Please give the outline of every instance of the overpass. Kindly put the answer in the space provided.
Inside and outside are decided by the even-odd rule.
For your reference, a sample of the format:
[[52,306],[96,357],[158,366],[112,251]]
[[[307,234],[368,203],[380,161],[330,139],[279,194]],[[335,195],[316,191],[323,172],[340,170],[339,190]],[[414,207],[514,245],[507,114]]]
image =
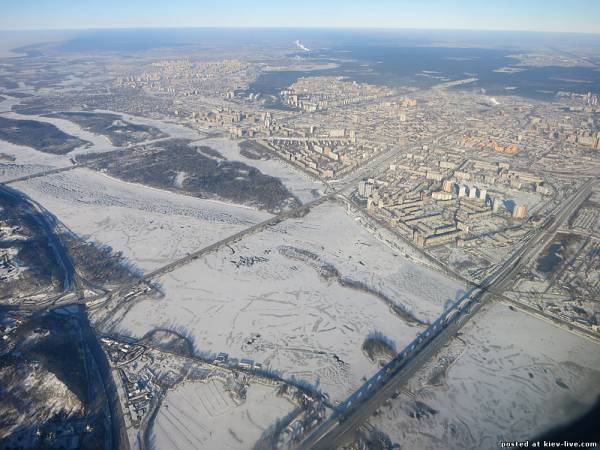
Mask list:
[[577,209],[589,195],[597,178],[592,178],[585,183],[569,198],[556,208],[554,212],[528,241],[516,251],[495,271],[461,300],[444,312],[425,330],[410,343],[397,355],[335,409],[332,415],[302,441],[297,448],[301,450],[318,449],[332,449],[351,441],[357,428],[370,417],[376,409],[404,384],[408,381],[411,376],[455,335],[462,327],[481,307],[485,301],[504,291],[511,280],[543,247],[546,242],[556,233],[558,229]]

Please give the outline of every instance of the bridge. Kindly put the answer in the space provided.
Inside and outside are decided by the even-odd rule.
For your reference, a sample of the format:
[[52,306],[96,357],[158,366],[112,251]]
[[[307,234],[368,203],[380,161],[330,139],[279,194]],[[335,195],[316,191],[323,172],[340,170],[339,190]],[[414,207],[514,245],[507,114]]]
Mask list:
[[462,299],[440,315],[436,321],[420,334],[389,362],[337,407],[332,415],[303,440],[297,448],[301,450],[332,449],[352,440],[354,433],[362,423],[370,417],[376,409],[404,384],[421,366],[451,339],[455,334],[481,307],[490,298],[504,291],[508,283],[541,249],[548,239],[555,235],[558,229],[577,209],[584,200],[588,197],[597,178],[591,178],[569,198],[556,208],[554,212],[523,246],[513,253],[507,261]]

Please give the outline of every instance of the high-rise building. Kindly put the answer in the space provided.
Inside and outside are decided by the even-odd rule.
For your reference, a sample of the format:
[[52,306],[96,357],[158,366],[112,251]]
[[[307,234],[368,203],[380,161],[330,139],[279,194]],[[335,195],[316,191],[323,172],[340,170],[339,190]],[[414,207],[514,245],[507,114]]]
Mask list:
[[487,201],[486,200],[487,194],[487,190],[485,189],[480,189],[478,195],[478,199],[483,202]]
[[368,181],[367,179],[360,181],[358,187],[358,192],[361,197],[368,197],[370,196],[372,192],[373,184]]
[[445,180],[443,183],[443,191],[446,192],[450,193],[452,192],[454,183],[453,182],[449,180]]
[[461,185],[459,191],[459,197],[465,197],[467,194],[467,186],[465,185]]
[[477,197],[477,188],[473,186],[469,188],[469,198],[472,199],[476,199]]
[[526,213],[527,213],[525,205],[519,204],[518,206],[517,204],[513,210],[513,218],[518,219],[522,219],[526,217]]
[[448,192],[440,191],[436,192],[433,192],[432,195],[432,199],[437,200],[451,200],[452,198],[452,194]]
[[492,198],[492,212],[494,213],[498,213],[500,209],[501,203],[502,205],[502,200],[499,198],[496,197]]

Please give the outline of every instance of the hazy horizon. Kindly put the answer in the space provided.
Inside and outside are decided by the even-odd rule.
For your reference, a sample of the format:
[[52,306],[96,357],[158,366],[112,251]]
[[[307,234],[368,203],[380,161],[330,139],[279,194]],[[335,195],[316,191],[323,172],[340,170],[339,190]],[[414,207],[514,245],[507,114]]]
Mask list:
[[206,25],[175,26],[167,25],[163,26],[151,25],[146,26],[142,25],[138,26],[112,26],[57,28],[40,28],[0,29],[0,33],[57,32],[95,31],[106,30],[187,30],[201,29],[212,30],[232,29],[247,30],[338,30],[373,31],[405,31],[450,32],[487,33],[504,33],[545,34],[595,36],[600,36],[600,31],[581,32],[577,31],[553,31],[537,30],[515,29],[489,29],[467,28],[432,28],[418,27],[354,26],[297,26],[229,25],[216,25],[212,26]]
[[511,0],[499,4],[466,0],[459,5],[449,0],[434,0],[420,3],[412,0],[366,2],[362,0],[320,2],[316,0],[306,0],[300,8],[295,4],[284,4],[271,0],[259,0],[250,5],[239,0],[218,4],[185,0],[167,3],[156,0],[142,1],[137,0],[121,3],[111,0],[92,0],[83,4],[69,0],[47,1],[22,0],[6,2],[0,22],[0,30],[71,30],[109,28],[198,28],[210,27],[259,28],[283,27],[318,28],[430,29],[490,31],[518,31],[599,34],[600,26],[595,18],[600,17],[600,4],[583,0],[567,2],[559,0],[544,1],[540,0],[517,1]]

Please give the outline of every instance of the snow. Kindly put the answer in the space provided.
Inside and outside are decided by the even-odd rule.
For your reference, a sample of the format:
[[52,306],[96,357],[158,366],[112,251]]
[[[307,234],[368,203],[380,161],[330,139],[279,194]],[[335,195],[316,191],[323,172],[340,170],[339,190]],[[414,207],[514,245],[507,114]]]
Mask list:
[[14,105],[19,104],[22,100],[18,98],[14,97],[10,97],[8,93],[2,93],[1,97],[5,99],[0,101],[0,113],[2,113],[9,112]]
[[497,197],[508,203],[504,205],[506,207],[510,205],[509,201],[514,202],[514,206],[521,204],[526,206],[528,215],[531,215],[544,206],[547,202],[544,197],[537,193],[524,191],[502,185],[494,185],[481,182],[474,183],[464,183],[470,186],[476,186],[479,188],[488,190],[488,196]]
[[[242,156],[239,152],[238,141],[227,138],[215,138],[205,139],[204,133],[177,124],[140,117],[107,110],[97,110],[96,112],[116,114],[132,123],[153,126],[175,138],[183,138],[195,141],[197,145],[205,145],[220,151],[228,160],[241,161],[248,165],[255,167],[263,173],[280,179],[285,186],[303,202],[307,202],[315,198],[314,192],[322,193],[325,188],[324,184],[313,179],[284,162],[275,156],[268,160],[255,160]],[[0,177],[4,176],[0,181],[35,172],[44,169],[42,166],[61,167],[70,165],[70,158],[79,154],[108,152],[117,149],[110,142],[107,137],[87,131],[75,123],[65,119],[43,117],[39,115],[25,115],[14,112],[4,112],[2,116],[15,119],[35,120],[52,124],[58,127],[61,131],[89,142],[91,145],[83,146],[71,152],[67,155],[49,155],[27,147],[17,146],[0,141],[0,153],[5,153],[19,157],[13,164],[23,165],[36,164],[35,168],[22,170],[0,164]],[[15,104],[19,104],[19,99],[6,98],[0,105],[0,111],[6,111]]]
[[304,203],[313,200],[315,196],[312,191],[319,191],[320,196],[325,189],[325,185],[321,182],[317,181],[300,171],[296,169],[273,154],[269,160],[257,160],[246,157],[240,154],[239,141],[234,140],[227,138],[210,138],[195,142],[195,145],[208,146],[218,151],[229,160],[234,161],[240,161],[259,170],[264,174],[278,178],[286,187]]
[[127,121],[134,124],[153,126],[174,138],[196,140],[204,138],[207,135],[201,131],[192,129],[183,125],[167,121],[159,120],[146,117],[138,116],[111,110],[99,109],[95,109],[94,112],[115,114],[121,116],[123,120]]
[[182,171],[178,172],[175,178],[173,183],[175,187],[181,189],[183,188],[183,184],[185,180],[188,176],[186,172]]
[[49,371],[43,371],[46,373],[40,374],[38,369],[28,373],[23,382],[32,397],[37,396],[45,398],[45,411],[46,417],[52,417],[60,413],[70,416],[81,412],[83,406],[75,393],[70,390],[67,385],[60,380],[55,374]]
[[65,133],[80,138],[90,144],[84,144],[68,154],[67,158],[73,155],[84,153],[91,153],[112,151],[116,149],[110,142],[107,137],[87,131],[73,122],[64,119],[44,117],[39,115],[25,115],[14,112],[9,112],[2,114],[3,117],[20,120],[31,120],[53,124],[59,129]]
[[[0,425],[0,438],[4,438],[20,426],[33,426],[41,425],[60,414],[70,417],[81,414],[83,407],[76,394],[52,372],[33,364],[13,365],[0,368],[0,379],[4,383],[3,390],[6,397],[2,399],[4,404],[0,410],[1,417],[7,417],[8,421],[4,420]],[[13,408],[16,404],[20,408]]]
[[314,209],[303,221],[296,222],[301,232],[293,244],[320,254],[324,260],[334,264],[344,276],[348,276],[354,280],[365,282],[372,288],[383,292],[420,319],[426,321],[434,321],[450,302],[455,300],[463,294],[465,287],[462,283],[453,280],[430,269],[420,266],[400,255],[396,249],[392,250],[359,225],[353,217],[345,212],[343,207],[334,203],[329,203]]
[[[69,156],[63,155],[54,155],[41,152],[29,147],[17,145],[0,140],[0,182],[4,182],[27,175],[62,167],[67,167],[72,165]],[[14,161],[2,160],[2,154],[15,157]]]
[[125,257],[146,272],[171,262],[220,239],[268,218],[268,214],[247,208],[187,196],[120,181],[87,169],[79,168],[73,170],[13,184],[44,206],[72,231],[94,241],[110,246],[116,251],[122,251]]
[[[330,203],[316,208],[304,218],[289,220],[243,239],[163,276],[158,279],[165,293],[164,298],[143,300],[126,312],[123,318],[114,317],[114,330],[140,337],[155,328],[178,329],[191,336],[197,349],[202,351],[227,352],[233,357],[253,359],[283,373],[316,383],[334,399],[341,400],[360,385],[363,377],[372,375],[376,368],[360,350],[364,339],[371,331],[380,330],[401,348],[413,339],[422,329],[391,312],[388,304],[376,295],[341,285],[336,279],[323,279],[313,265],[285,256],[280,249],[291,246],[316,253],[325,261],[336,266],[342,275],[394,294],[396,302],[410,310],[420,319],[436,318],[449,299],[454,299],[462,288],[460,284],[414,264],[395,254],[362,228],[338,204]],[[243,264],[254,257],[254,264]]]
[[275,395],[276,388],[255,384],[249,386],[246,400],[238,406],[223,389],[223,384],[219,381],[211,381],[207,383],[184,383],[169,391],[155,419],[152,438],[155,449],[175,448],[180,450],[205,448],[210,449],[250,449],[265,430],[279,419],[292,411],[293,405],[287,400]]
[[[28,115],[20,114],[9,109],[16,104],[20,103],[21,99],[8,98],[0,103],[0,112],[3,117],[21,120],[34,120],[49,123],[54,125],[62,131],[70,135],[80,138],[88,143],[74,150],[67,155],[61,157],[68,161],[71,156],[88,153],[100,153],[113,151],[120,147],[113,146],[107,136],[87,131],[77,124],[67,119],[45,117],[41,115],[32,114]],[[128,115],[123,113],[105,110],[99,110],[95,112],[101,112],[113,114],[120,116],[125,120],[134,124],[140,124],[154,126],[164,132],[176,138],[199,139],[205,136],[203,133],[188,128],[183,126],[165,122]],[[147,142],[152,142],[160,139],[152,139]],[[35,152],[41,155],[45,154],[41,152]],[[0,144],[5,144],[1,140]]]
[[[600,393],[600,354],[595,343],[519,311],[514,311],[504,304],[495,303],[486,306],[465,328],[462,334],[434,357],[432,362],[411,379],[398,398],[380,408],[382,414],[370,419],[371,423],[407,448],[434,448],[465,449],[498,448],[498,442],[531,439],[553,427],[576,418],[594,403]],[[435,409],[438,413],[417,419],[408,415],[417,400]],[[435,373],[443,373],[444,362],[450,362],[446,375],[435,380]]]
[[16,145],[0,139],[0,154],[7,154],[15,157],[14,161],[0,161],[0,182],[54,168],[67,167],[72,165],[71,157],[79,153],[111,151],[115,149],[110,143],[106,137],[88,132],[70,121],[59,119],[47,118],[36,115],[24,115],[9,111],[12,106],[19,103],[21,99],[7,97],[6,100],[0,102],[0,115],[7,118],[22,120],[35,120],[53,124],[67,134],[78,137],[92,144],[91,146],[84,145],[66,155],[55,155],[42,152],[26,146]]

